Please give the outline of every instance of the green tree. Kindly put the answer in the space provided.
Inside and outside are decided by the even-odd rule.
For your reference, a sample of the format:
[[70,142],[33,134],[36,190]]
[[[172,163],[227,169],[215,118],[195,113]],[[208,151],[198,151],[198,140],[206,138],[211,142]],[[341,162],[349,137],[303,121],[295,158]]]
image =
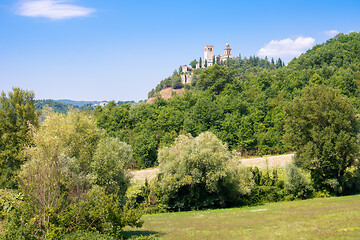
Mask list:
[[194,60],[190,62],[191,67],[194,69],[196,69],[196,65],[198,62],[195,58]]
[[189,135],[181,135],[177,138],[172,146],[163,148],[159,150],[159,165],[161,173],[160,186],[164,195],[164,202],[172,209],[192,209],[230,206],[239,202],[240,198],[251,191],[253,184],[251,173],[246,169],[241,167],[238,162],[232,160],[232,156],[226,145],[221,142],[215,135],[209,132],[205,132],[194,138]]
[[0,142],[0,188],[16,188],[16,176],[21,165],[25,162],[25,158],[22,151],[23,151],[24,146],[31,144],[31,141],[28,134],[31,125],[36,126],[38,125],[38,118],[35,107],[34,92],[22,90],[19,88],[13,88],[13,90],[6,95],[4,91],[1,93],[0,102],[0,135],[1,139]]
[[339,91],[321,85],[319,86],[309,87],[305,88],[302,97],[295,98],[293,102],[285,109],[288,115],[285,128],[286,132],[285,141],[295,147],[296,152],[296,164],[304,168],[310,170],[312,179],[317,189],[326,189],[333,192],[337,192],[341,191],[343,177],[346,172],[354,163],[358,155],[359,148],[357,143],[358,125],[358,121],[355,110],[352,106],[350,101],[347,97],[340,95]]
[[131,147],[127,144],[118,140],[117,138],[107,137],[100,140],[94,153],[90,168],[94,178],[93,183],[104,187],[107,193],[117,195],[120,199],[124,196],[128,186],[129,186],[130,177],[127,174],[125,170],[133,163],[133,159]]
[[26,148],[26,154],[29,160],[23,165],[20,174],[20,189],[24,196],[24,200],[17,210],[21,215],[24,227],[30,236],[47,239],[59,238],[63,234],[79,230],[91,230],[103,233],[117,235],[125,225],[138,225],[140,216],[138,212],[134,211],[128,212],[129,207],[124,202],[124,197],[129,181],[125,168],[132,159],[130,147],[114,138],[104,138],[104,132],[96,127],[95,121],[92,116],[82,112],[72,111],[67,115],[50,112],[39,128],[33,128],[31,132],[33,146]]
[[235,73],[236,73],[234,69],[218,65],[213,65],[202,72],[197,82],[196,86],[199,88],[204,90],[209,89],[216,94],[218,94],[224,89],[227,84],[231,83],[234,79]]

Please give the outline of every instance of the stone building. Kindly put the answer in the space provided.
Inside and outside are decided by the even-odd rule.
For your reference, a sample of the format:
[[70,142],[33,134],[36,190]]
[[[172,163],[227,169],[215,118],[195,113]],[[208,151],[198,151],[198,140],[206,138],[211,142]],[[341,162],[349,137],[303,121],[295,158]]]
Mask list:
[[189,69],[187,65],[182,65],[184,66],[181,66],[182,73],[181,76],[181,80],[182,84],[190,84],[192,79],[192,73]]
[[191,84],[191,83],[193,76],[191,72],[190,72],[186,74],[182,74],[181,76],[181,80],[182,84]]
[[226,46],[224,50],[224,54],[220,56],[220,61],[222,62],[232,58],[231,53],[231,49],[228,43],[226,43]]
[[[213,65],[214,57],[215,57],[214,52],[214,46],[210,45],[206,45],[204,48],[204,59],[203,59],[200,67],[200,63],[196,63],[196,69],[200,68],[204,68],[209,67]],[[182,84],[190,84],[193,77],[192,70],[190,67],[190,72],[187,65],[184,65],[180,67],[182,72],[181,76],[181,80]],[[228,59],[232,59],[231,50],[231,49],[228,43],[226,43],[226,44],[223,55],[219,55],[215,58],[219,58],[220,62],[227,61]],[[205,67],[205,59],[207,64]]]
[[207,67],[211,66],[213,64],[214,52],[214,46],[213,46],[208,45],[204,47],[204,60],[202,64],[203,65],[202,68],[206,67],[205,66],[205,60],[207,63]]

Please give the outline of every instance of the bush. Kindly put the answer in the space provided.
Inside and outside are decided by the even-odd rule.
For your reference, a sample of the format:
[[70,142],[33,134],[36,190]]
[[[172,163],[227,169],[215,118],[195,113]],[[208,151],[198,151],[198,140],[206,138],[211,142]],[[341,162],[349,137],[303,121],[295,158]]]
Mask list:
[[15,190],[1,189],[0,190],[0,220],[6,217],[10,212],[12,210],[17,206],[22,197],[22,195],[16,191]]
[[312,197],[313,193],[313,188],[311,184],[310,180],[307,179],[303,172],[292,163],[290,163],[286,165],[286,170],[285,189],[287,194],[290,199],[295,199],[297,198],[302,199],[306,199]]
[[219,140],[215,135],[209,132],[204,132],[194,139],[190,134],[186,135],[181,135],[177,138],[172,146],[160,149],[158,157],[161,174],[159,183],[163,196],[163,201],[167,204],[170,209],[182,209],[186,210],[193,209],[199,209],[219,207],[227,207],[239,203],[242,196],[250,193],[253,186],[252,175],[250,171],[242,167],[239,163],[232,160],[232,156],[226,145]]
[[268,169],[262,171],[257,167],[249,168],[253,175],[253,179],[255,183],[255,187],[251,190],[251,195],[243,200],[246,205],[257,204],[267,202],[275,202],[284,200],[285,195],[284,188],[284,182],[279,176],[277,168],[272,170]]
[[102,234],[97,232],[84,231],[81,231],[66,235],[61,239],[66,240],[114,240],[114,238],[110,236]]

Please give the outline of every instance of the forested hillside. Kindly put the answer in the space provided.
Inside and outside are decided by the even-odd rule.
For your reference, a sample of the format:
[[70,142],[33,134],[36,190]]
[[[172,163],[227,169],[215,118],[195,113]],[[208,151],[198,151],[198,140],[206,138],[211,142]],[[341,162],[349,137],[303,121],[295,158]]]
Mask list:
[[[154,104],[141,104],[137,106],[131,106],[127,104],[118,106],[113,102],[103,109],[99,107],[94,112],[98,126],[105,129],[109,135],[118,137],[122,140],[132,145],[137,165],[141,167],[148,167],[157,165],[157,151],[160,147],[169,145],[180,133],[191,133],[194,137],[205,131],[211,131],[231,148],[245,154],[267,154],[282,153],[291,151],[293,146],[284,144],[284,126],[287,115],[284,109],[295,97],[302,95],[302,90],[308,86],[325,85],[339,90],[344,95],[348,97],[357,110],[360,106],[359,97],[360,73],[360,33],[351,33],[346,35],[340,34],[324,43],[317,45],[284,67],[282,62],[278,60],[275,64],[270,61],[253,57],[246,59],[236,58],[230,61],[223,66],[216,64],[204,70],[195,70],[193,85],[186,87],[187,91],[181,96],[175,96],[169,100],[157,99]],[[153,92],[148,95],[153,95],[165,85],[170,86],[178,83],[177,71],[170,78],[163,80]]]

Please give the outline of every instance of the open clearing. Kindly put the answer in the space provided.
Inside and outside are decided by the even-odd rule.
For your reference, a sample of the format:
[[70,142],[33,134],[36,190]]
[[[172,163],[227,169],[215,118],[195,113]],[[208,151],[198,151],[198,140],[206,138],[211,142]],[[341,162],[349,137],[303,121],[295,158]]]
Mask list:
[[[239,161],[241,161],[243,165],[248,167],[252,167],[256,166],[263,169],[267,167],[272,168],[280,168],[284,167],[287,163],[292,161],[294,154],[288,154],[284,155],[273,156],[261,157],[243,159],[239,159]],[[147,169],[135,171],[132,171],[131,174],[133,175],[132,182],[134,183],[138,182],[142,183],[145,182],[145,179],[151,180],[152,179],[159,173],[159,169],[157,168],[150,168],[152,169]]]
[[145,215],[143,218],[145,222],[143,227],[137,230],[126,228],[125,234],[129,236],[138,235],[155,235],[162,239],[277,239],[360,239],[360,195],[326,198],[299,201],[271,203],[252,207],[248,207],[216,210],[198,211],[175,213],[169,213],[150,215]]

